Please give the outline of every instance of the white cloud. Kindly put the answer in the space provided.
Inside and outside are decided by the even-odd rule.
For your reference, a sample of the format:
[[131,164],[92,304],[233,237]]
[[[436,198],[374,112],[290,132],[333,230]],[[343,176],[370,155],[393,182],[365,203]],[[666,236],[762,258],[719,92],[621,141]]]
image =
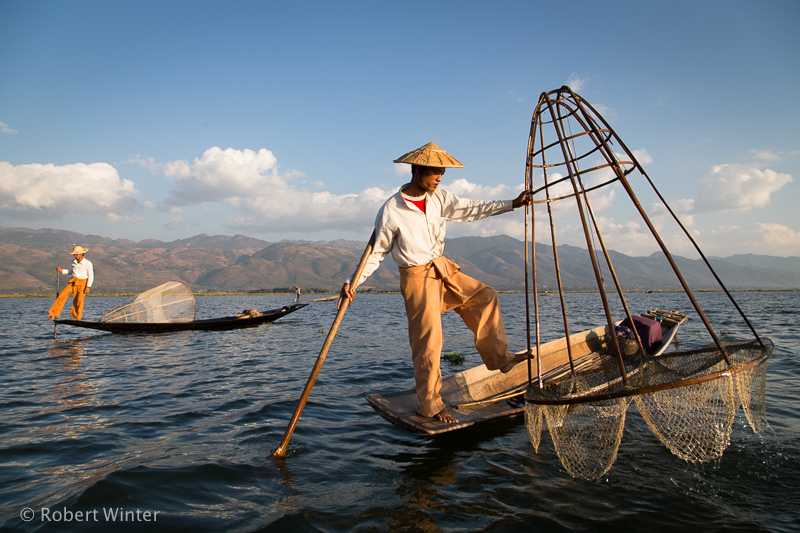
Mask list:
[[[355,193],[339,194],[323,190],[324,182],[298,179],[299,172],[280,172],[277,159],[269,150],[223,150],[214,146],[192,162],[180,160],[167,163],[158,163],[142,157],[133,162],[146,167],[159,169],[173,181],[175,187],[162,209],[178,214],[182,206],[212,203],[226,205],[234,214],[228,222],[228,228],[237,232],[285,234],[291,233],[342,232],[365,235],[371,231],[378,210],[385,200],[397,191],[396,187],[371,187]],[[694,226],[697,211],[695,198],[670,201],[672,207],[706,253],[721,255],[732,249],[775,254],[775,248],[790,250],[798,248],[798,234],[789,228],[775,224],[749,225],[747,231],[737,228],[698,228]],[[589,198],[606,244],[611,249],[631,255],[647,255],[658,250],[657,243],[624,194],[618,195],[620,184],[589,192]],[[739,194],[750,194],[751,188],[757,191],[775,191],[790,181],[792,177],[765,170],[727,165],[713,168],[706,188],[720,188],[722,183],[734,182]],[[471,235],[488,236],[506,234],[520,239],[524,237],[524,210],[467,224],[449,224],[448,235],[452,237]],[[573,197],[551,204],[557,228],[557,243],[585,247],[586,241]],[[463,177],[443,182],[442,187],[461,197],[476,200],[515,198],[524,185],[499,183],[489,186],[473,183]],[[656,203],[646,208],[650,219],[671,252],[692,257],[693,248],[661,204]],[[536,206],[536,237],[539,242],[550,242],[549,218],[544,203]],[[613,179],[613,173],[607,168],[587,175],[586,186],[592,186]],[[551,198],[571,195],[573,191],[569,180],[552,187]],[[191,226],[192,219],[175,215],[164,227]],[[640,163],[646,165],[653,161],[646,149],[633,152]],[[408,174],[409,165],[395,165],[386,171]],[[748,199],[751,206],[763,204],[763,197]],[[550,183],[561,178],[561,174],[549,174]],[[537,186],[543,181],[539,175]]]
[[517,101],[520,102],[524,102],[526,98],[522,97],[521,97],[514,92],[510,90],[508,91],[507,91],[509,95]]
[[392,170],[395,175],[402,176],[407,175],[411,176],[411,165],[402,163],[394,163]]
[[447,227],[447,237],[450,238],[464,236],[479,236],[488,237],[498,235],[508,235],[518,239],[523,240],[524,236],[524,210],[517,210],[513,212],[486,218],[481,220],[468,223],[450,223]]
[[277,160],[271,151],[263,148],[258,151],[228,148],[223,150],[218,147],[212,147],[205,151],[201,158],[195,158],[191,164],[183,159],[164,164],[162,168],[165,175],[174,181],[175,186],[166,202],[169,205],[197,205],[207,202],[223,201],[237,204],[241,198],[265,195],[280,197],[291,189],[288,185],[288,181],[303,174],[295,172],[279,174],[277,166]]
[[642,165],[647,165],[653,162],[652,158],[646,149],[640,149],[635,151],[634,149],[633,154],[637,161]]
[[508,199],[515,198],[524,188],[523,184],[516,185],[512,194],[512,188],[504,184],[499,184],[494,187],[487,187],[471,183],[465,179],[460,178],[446,184],[442,183],[442,188],[448,190],[458,197],[466,198],[472,200],[487,200]]
[[[170,212],[179,212],[178,207],[206,203],[222,203],[233,209],[238,215],[227,225],[237,231],[253,231],[273,233],[300,232],[313,232],[325,230],[364,232],[373,226],[378,209],[398,188],[370,187],[358,193],[338,194],[312,189],[324,186],[322,180],[312,183],[313,188],[309,191],[297,177],[303,175],[298,172],[279,173],[276,157],[265,148],[259,151],[211,148],[191,163],[182,160],[158,164],[149,159],[139,157],[128,161],[150,168],[159,168],[176,184],[162,207]],[[513,187],[504,184],[488,187],[471,183],[463,178],[441,185],[457,195],[474,200],[514,198],[523,187],[522,183]],[[483,234],[504,233],[515,229],[505,223],[494,222],[473,230]],[[408,173],[409,165],[397,165],[392,169],[397,173]]]
[[131,213],[139,204],[131,197],[138,192],[134,188],[134,183],[126,179],[120,179],[116,169],[107,163],[78,163],[59,166],[51,164],[27,164],[15,166],[7,162],[0,162],[0,209],[24,219],[36,219],[57,218],[69,214],[97,214],[109,216],[112,221]]
[[617,115],[617,112],[612,109],[605,104],[601,103],[596,103],[591,105],[603,118],[607,120]]
[[136,215],[122,215],[112,212],[105,214],[108,221],[113,223],[120,222],[139,222],[143,220],[143,217]]
[[9,125],[0,121],[0,132],[8,134],[14,134],[18,133],[16,129],[12,129]]
[[[554,220],[565,220],[579,216],[576,202],[574,198],[574,189],[570,180],[566,180],[556,183],[564,177],[559,173],[548,174],[548,183],[552,184],[549,189],[550,204]],[[588,193],[589,201],[595,215],[612,207],[618,184],[597,189]],[[593,172],[584,178],[584,187],[589,188],[613,179],[614,173],[609,167]],[[534,190],[544,185],[544,180],[541,176],[534,182]],[[536,195],[536,202],[546,199],[546,193],[542,191]],[[540,208],[543,216],[547,218],[546,207],[537,208],[537,214]]]
[[780,151],[776,152],[769,150],[750,150],[750,154],[751,152],[757,160],[766,163],[768,163],[786,158],[786,157],[793,156],[799,153],[798,151],[792,151],[784,152]]
[[580,78],[576,73],[572,73],[565,84],[570,87],[574,92],[580,92],[583,87],[587,81],[587,78]]
[[[778,256],[800,256],[800,233],[784,225],[775,223],[756,223],[751,225],[743,226],[728,225],[702,230],[692,230],[692,234],[705,255],[726,257],[731,255],[744,253],[763,254]],[[689,256],[695,253],[685,238],[679,243],[679,235],[674,235],[668,243],[669,250],[674,253]]]
[[183,217],[172,217],[168,222],[163,225],[167,229],[173,229],[181,225],[183,221]]
[[139,154],[131,158],[121,161],[120,164],[132,164],[141,166],[147,169],[152,173],[154,173],[161,170],[160,165],[152,157],[146,158],[145,158]]
[[379,208],[396,190],[384,190],[377,188],[367,189],[357,194],[336,195],[329,192],[312,192],[287,187],[278,196],[262,195],[238,199],[235,203],[235,208],[244,215],[229,223],[230,227],[239,231],[243,231],[248,229],[267,232],[311,232],[323,230],[338,230],[363,232],[373,226],[375,217]]
[[[770,196],[794,180],[792,176],[750,165],[719,165],[711,168],[703,178],[705,185],[695,198],[685,198],[670,201],[670,206],[705,254],[726,256],[732,253],[760,253],[774,255],[797,255],[800,250],[800,233],[786,226],[772,223],[751,223],[747,227],[711,226],[698,220],[699,215],[714,212],[748,210],[769,205]],[[615,206],[615,193],[620,186],[616,184],[611,187],[596,190],[589,195],[604,241],[609,248],[630,255],[646,255],[659,250],[657,242],[623,193]],[[657,201],[645,208],[649,219],[669,250],[674,254],[695,257],[698,253],[663,204]],[[558,243],[586,247],[585,238],[573,198],[552,203]],[[537,205],[537,238],[550,243],[549,221],[545,208]],[[607,168],[592,173],[585,179],[587,186],[594,186],[613,178],[613,173]],[[551,188],[551,199],[570,194],[572,187],[567,181]],[[644,150],[637,150],[633,153],[643,166],[652,162],[652,157]],[[560,174],[550,174],[551,183],[561,178]],[[762,159],[770,159],[767,155],[762,155]]]
[[768,206],[771,194],[778,191],[793,180],[792,175],[779,173],[768,169],[763,170],[751,165],[730,164],[714,165],[700,180],[708,185],[700,190],[691,211],[696,214],[729,211],[739,211]]
[[755,226],[755,232],[759,235],[760,239],[769,250],[782,250],[784,255],[800,255],[800,232],[795,231],[784,225],[773,223],[757,223]]
[[767,163],[775,161],[781,159],[781,155],[768,150],[751,150],[751,153],[753,153],[756,159]]

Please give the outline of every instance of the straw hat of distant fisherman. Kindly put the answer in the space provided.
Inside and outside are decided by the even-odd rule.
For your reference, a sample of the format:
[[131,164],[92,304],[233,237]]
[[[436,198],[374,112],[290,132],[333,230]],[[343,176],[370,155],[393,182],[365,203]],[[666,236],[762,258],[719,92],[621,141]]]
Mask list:
[[73,250],[69,253],[72,255],[81,254],[83,254],[89,251],[89,249],[81,247],[76,245]]
[[393,161],[395,163],[405,163],[422,166],[442,168],[448,167],[459,168],[466,167],[456,159],[434,143],[431,142],[413,151],[408,153]]

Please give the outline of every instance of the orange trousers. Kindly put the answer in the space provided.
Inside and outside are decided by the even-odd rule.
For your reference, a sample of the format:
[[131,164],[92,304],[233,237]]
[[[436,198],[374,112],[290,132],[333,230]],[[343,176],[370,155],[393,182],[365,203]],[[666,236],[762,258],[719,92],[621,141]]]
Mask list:
[[48,312],[51,317],[57,319],[60,315],[67,299],[71,295],[74,297],[70,314],[70,318],[81,320],[84,302],[84,290],[88,280],[72,277],[58,295]]
[[474,334],[475,345],[483,361],[489,370],[498,369],[510,362],[514,356],[509,350],[497,293],[494,289],[460,272],[460,267],[446,257],[438,257],[428,264],[400,269],[401,279],[401,292],[405,301],[417,394],[421,403],[416,413],[430,418],[446,408],[439,393],[442,385],[440,362],[443,340],[441,314],[453,309]]

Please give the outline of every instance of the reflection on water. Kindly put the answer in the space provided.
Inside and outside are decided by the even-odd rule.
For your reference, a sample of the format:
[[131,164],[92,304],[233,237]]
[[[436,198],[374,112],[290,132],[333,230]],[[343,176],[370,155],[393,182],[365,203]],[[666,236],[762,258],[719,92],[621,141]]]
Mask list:
[[84,345],[91,341],[87,339],[78,339],[60,343],[54,343],[49,352],[50,357],[55,358],[59,366],[53,370],[64,376],[62,380],[58,381],[53,385],[51,401],[74,407],[84,406],[93,403],[94,399],[92,392],[96,389],[93,383],[82,371],[82,360],[85,354]]
[[[291,441],[285,462],[268,461],[280,440],[310,372],[335,313],[335,302],[317,302],[272,325],[232,332],[185,332],[157,335],[115,335],[63,326],[54,342],[51,324],[44,320],[20,331],[19,317],[44,316],[50,299],[0,299],[0,354],[5,372],[0,377],[0,528],[30,532],[34,527],[18,518],[22,507],[65,506],[73,511],[115,507],[160,511],[158,524],[151,530],[238,531],[480,531],[581,530],[618,529],[665,531],[691,527],[698,530],[787,531],[797,527],[800,511],[789,502],[800,481],[800,429],[797,422],[800,337],[800,307],[796,293],[735,293],[738,301],[761,334],[772,338],[777,347],[769,366],[767,412],[770,429],[754,436],[739,412],[729,448],[720,460],[698,466],[680,461],[661,445],[634,410],[629,411],[617,462],[599,484],[573,480],[562,469],[546,430],[538,454],[533,453],[521,415],[434,438],[407,433],[378,418],[363,398],[366,394],[412,388],[413,378],[402,300],[398,295],[361,295],[347,314]],[[682,310],[691,316],[678,335],[683,349],[709,344],[709,337],[683,294],[628,294],[633,313],[656,307]],[[226,316],[247,308],[273,309],[291,302],[290,296],[198,297],[198,317]],[[445,376],[481,363],[467,329],[454,313],[444,315],[445,351],[464,354],[464,365],[442,365]],[[747,330],[720,293],[701,293],[696,296],[716,330],[746,335]],[[566,295],[572,333],[603,324],[598,296],[591,293]],[[512,349],[522,349],[526,342],[524,298],[516,294],[500,295]],[[540,298],[542,343],[563,336],[559,298]],[[92,298],[90,313],[99,313],[119,302],[111,298]],[[84,531],[74,522],[50,529]],[[141,524],[116,524],[113,529],[136,530]]]

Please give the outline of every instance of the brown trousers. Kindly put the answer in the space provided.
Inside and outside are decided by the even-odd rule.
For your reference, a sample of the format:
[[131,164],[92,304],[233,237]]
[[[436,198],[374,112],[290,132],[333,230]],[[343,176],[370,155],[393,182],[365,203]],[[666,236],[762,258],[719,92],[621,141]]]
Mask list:
[[81,320],[84,302],[84,289],[87,283],[88,279],[80,279],[72,277],[58,295],[48,312],[48,314],[54,318],[59,318],[68,296],[73,295],[73,300],[70,317],[77,320]]
[[431,417],[446,408],[439,393],[442,385],[440,361],[443,342],[441,314],[453,309],[474,334],[474,341],[477,349],[488,369],[495,370],[507,364],[514,356],[509,350],[497,293],[494,289],[460,272],[460,267],[446,257],[438,257],[428,264],[400,269],[401,279],[401,292],[405,301],[417,394],[421,403],[416,412],[422,416]]

